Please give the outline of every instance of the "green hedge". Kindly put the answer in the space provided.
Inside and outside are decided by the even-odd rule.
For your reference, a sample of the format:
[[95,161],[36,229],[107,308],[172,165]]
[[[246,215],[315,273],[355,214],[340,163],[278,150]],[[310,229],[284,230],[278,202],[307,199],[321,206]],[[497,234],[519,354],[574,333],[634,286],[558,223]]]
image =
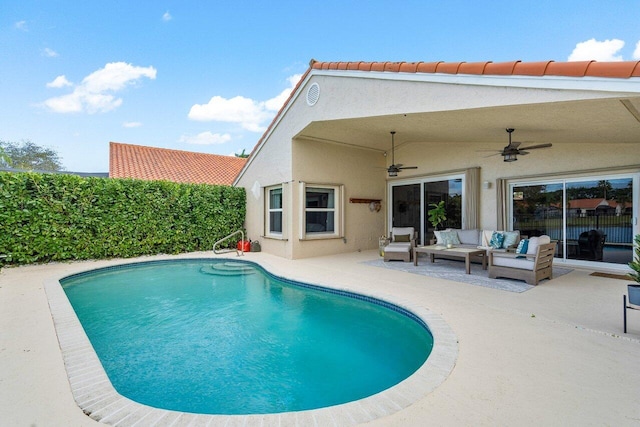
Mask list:
[[127,257],[165,253],[171,254],[203,250],[211,250],[215,241],[243,227],[246,211],[246,197],[244,188],[126,179],[87,178],[62,174],[16,173],[0,172],[0,254],[10,255],[4,262],[15,265],[54,261]]

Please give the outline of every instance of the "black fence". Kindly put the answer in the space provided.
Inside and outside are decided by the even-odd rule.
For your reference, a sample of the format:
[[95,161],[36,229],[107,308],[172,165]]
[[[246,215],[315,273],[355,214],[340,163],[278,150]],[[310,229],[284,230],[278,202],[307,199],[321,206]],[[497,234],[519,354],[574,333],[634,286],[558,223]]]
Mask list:
[[[629,213],[624,215],[598,215],[579,217],[571,217],[567,219],[566,240],[578,240],[581,234],[587,231],[594,230],[598,230],[606,235],[606,244],[617,245],[632,246],[634,237],[633,232],[632,217]],[[550,236],[553,240],[563,240],[562,234],[563,226],[562,219],[555,216],[551,217],[544,217],[539,214],[525,215],[520,214],[515,218],[513,229],[520,230],[521,234],[532,236],[545,234]]]

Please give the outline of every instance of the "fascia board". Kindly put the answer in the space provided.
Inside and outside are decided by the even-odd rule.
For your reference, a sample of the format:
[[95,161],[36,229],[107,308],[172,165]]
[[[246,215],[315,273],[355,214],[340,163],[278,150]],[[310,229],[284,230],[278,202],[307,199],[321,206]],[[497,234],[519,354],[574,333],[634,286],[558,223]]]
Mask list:
[[382,80],[410,81],[449,84],[485,86],[491,86],[542,89],[571,90],[579,90],[605,92],[625,93],[629,94],[640,93],[640,78],[580,77],[554,76],[492,75],[425,73],[381,72],[349,70],[312,70],[309,77],[316,75],[321,76],[334,76],[353,78],[366,78]]

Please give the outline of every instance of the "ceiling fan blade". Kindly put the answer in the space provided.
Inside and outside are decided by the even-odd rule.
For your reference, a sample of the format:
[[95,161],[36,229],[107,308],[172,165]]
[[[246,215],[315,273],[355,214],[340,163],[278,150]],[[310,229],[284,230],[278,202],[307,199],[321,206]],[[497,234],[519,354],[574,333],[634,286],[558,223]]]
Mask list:
[[394,165],[390,165],[396,167],[396,168],[400,168],[404,165],[402,164],[392,164]]
[[510,143],[507,147],[514,149],[517,149],[521,144],[521,142],[515,141],[511,142]]
[[516,154],[521,155],[526,155],[530,153],[527,151],[518,150],[520,151]]
[[419,167],[415,166],[406,166],[404,167],[398,167],[398,169],[403,169],[401,170],[408,169],[416,169]]
[[526,150],[542,148],[547,148],[552,146],[552,144],[550,143],[545,143],[547,144],[542,144],[530,146],[523,147],[519,150]]

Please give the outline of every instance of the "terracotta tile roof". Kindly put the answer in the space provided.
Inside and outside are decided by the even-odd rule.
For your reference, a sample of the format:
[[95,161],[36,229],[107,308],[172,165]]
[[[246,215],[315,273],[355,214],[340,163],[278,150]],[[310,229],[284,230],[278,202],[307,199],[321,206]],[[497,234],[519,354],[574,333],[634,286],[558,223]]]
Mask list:
[[[619,204],[614,200],[606,200],[602,198],[596,199],[575,199],[569,201],[569,207],[572,209],[595,209],[599,206],[604,206],[612,208],[616,208]],[[624,207],[628,208],[632,207],[632,203],[628,202],[624,204]]]
[[599,62],[593,61],[558,62],[552,61],[530,62],[515,61],[495,63],[490,61],[482,62],[378,62],[323,62],[312,60],[310,64],[311,69],[324,70],[350,70],[388,72],[423,73],[467,74],[476,75],[511,75],[534,76],[597,77],[622,78],[640,77],[640,61]]
[[247,159],[229,156],[199,153],[177,150],[110,142],[109,177],[114,178],[132,178],[146,180],[164,180],[182,183],[190,183],[226,185],[231,185],[239,172],[245,164]]

